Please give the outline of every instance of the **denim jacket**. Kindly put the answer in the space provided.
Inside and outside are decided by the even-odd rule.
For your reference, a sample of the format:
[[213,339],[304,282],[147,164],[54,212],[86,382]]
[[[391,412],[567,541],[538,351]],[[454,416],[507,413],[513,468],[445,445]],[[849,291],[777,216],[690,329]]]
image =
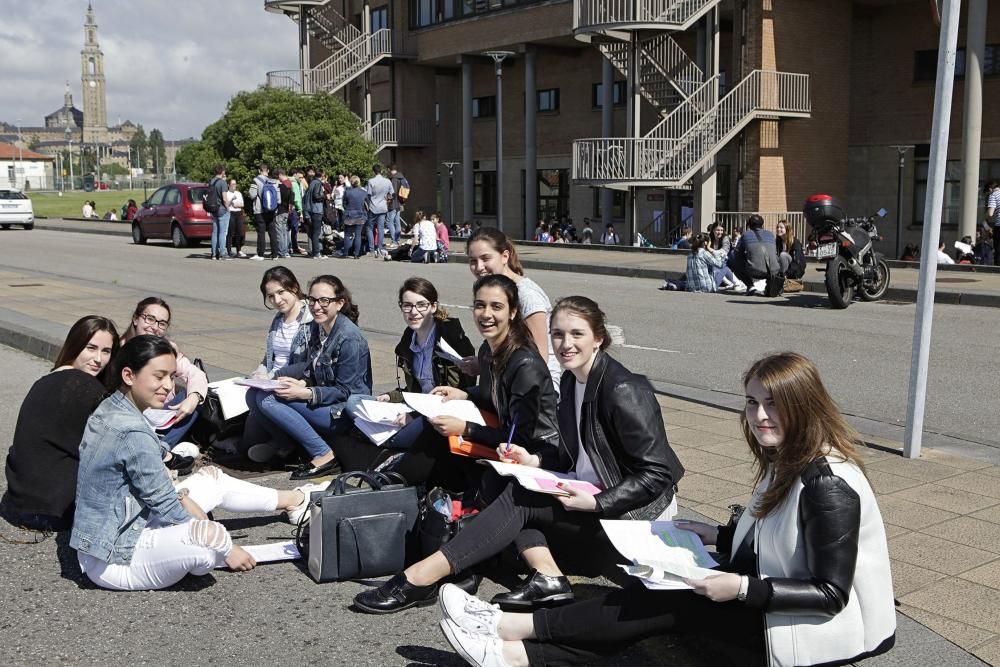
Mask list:
[[304,379],[307,385],[313,388],[313,395],[309,402],[311,407],[330,406],[332,419],[338,419],[345,408],[348,397],[353,394],[372,394],[372,369],[368,343],[360,329],[346,316],[338,315],[325,342],[321,347],[319,325],[314,321],[309,324],[308,341],[308,359],[280,369],[276,375]]
[[89,419],[81,442],[75,513],[70,545],[78,551],[112,564],[129,564],[140,534],[153,515],[164,525],[173,525],[189,521],[193,518],[181,505],[162,460],[159,439],[136,406],[120,392],[115,392],[101,403]]
[[[301,301],[301,308],[296,320],[300,325],[293,340],[287,366],[306,359],[308,352],[308,338],[309,324],[312,320],[312,315],[306,303]],[[254,375],[266,375],[273,378],[277,370],[274,366],[275,356],[273,346],[273,341],[276,334],[282,327],[284,315],[277,313],[272,320],[266,339],[264,358]]]

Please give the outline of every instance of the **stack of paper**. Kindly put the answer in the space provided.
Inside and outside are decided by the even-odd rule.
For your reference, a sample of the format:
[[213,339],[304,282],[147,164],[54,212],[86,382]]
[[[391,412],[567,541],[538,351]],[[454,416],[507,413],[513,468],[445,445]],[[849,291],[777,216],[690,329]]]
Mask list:
[[142,412],[149,424],[156,430],[165,430],[174,424],[177,420],[178,415],[175,409],[160,409],[148,408]]
[[234,380],[235,384],[266,391],[273,391],[281,387],[282,383],[278,380],[262,378],[242,378]]
[[632,561],[633,565],[621,567],[628,573],[640,579],[648,589],[691,589],[682,579],[701,579],[720,574],[712,568],[719,566],[707,551],[697,533],[679,528],[671,521],[651,521],[601,520],[602,527],[616,549],[625,557]]
[[402,428],[393,422],[402,414],[410,413],[414,411],[405,404],[363,400],[360,405],[352,414],[356,426],[375,444],[381,446]]
[[442,358],[456,364],[463,362],[463,357],[446,341],[442,338],[438,341],[436,353]]
[[403,392],[403,399],[411,407],[423,416],[430,418],[441,416],[448,416],[485,426],[486,423],[481,413],[474,403],[468,400],[456,400],[444,401],[442,396],[430,394]]
[[210,391],[215,393],[219,400],[223,418],[229,420],[249,411],[246,400],[247,386],[236,384],[238,380],[245,379],[240,377],[234,377],[227,379],[213,382],[208,385]]
[[[300,559],[301,555],[294,541],[285,541],[258,545],[247,545],[242,548],[253,557],[258,565],[263,563],[287,561]],[[223,564],[216,567],[216,569],[223,569],[229,567]]]
[[571,494],[558,487],[560,483],[573,487],[577,491],[591,495],[596,495],[601,492],[601,488],[589,482],[577,480],[573,474],[565,473],[558,473],[528,466],[494,461],[486,461],[498,474],[515,477],[521,486],[529,490],[552,495],[568,496]]

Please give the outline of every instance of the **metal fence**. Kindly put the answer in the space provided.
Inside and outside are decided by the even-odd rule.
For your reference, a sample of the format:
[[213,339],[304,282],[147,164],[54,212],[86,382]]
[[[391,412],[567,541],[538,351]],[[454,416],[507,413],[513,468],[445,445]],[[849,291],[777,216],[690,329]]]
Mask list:
[[[805,242],[809,234],[809,229],[802,212],[762,212],[756,213],[764,218],[764,228],[773,232],[778,221],[785,220],[792,228],[796,238]],[[745,231],[747,218],[756,212],[715,212],[712,222],[722,224],[727,233],[731,233],[736,226]]]

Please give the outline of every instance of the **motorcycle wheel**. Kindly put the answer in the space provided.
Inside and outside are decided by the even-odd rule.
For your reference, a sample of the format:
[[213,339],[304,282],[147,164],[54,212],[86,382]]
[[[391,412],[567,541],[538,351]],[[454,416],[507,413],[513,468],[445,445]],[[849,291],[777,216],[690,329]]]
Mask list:
[[829,299],[834,309],[846,309],[853,298],[854,287],[853,279],[844,259],[838,256],[830,260],[827,265],[825,283]]
[[859,295],[861,299],[868,302],[878,300],[882,298],[886,292],[889,285],[890,277],[890,270],[882,255],[876,255],[875,260],[875,269],[878,275],[878,281],[870,285],[866,282],[863,283],[860,289]]

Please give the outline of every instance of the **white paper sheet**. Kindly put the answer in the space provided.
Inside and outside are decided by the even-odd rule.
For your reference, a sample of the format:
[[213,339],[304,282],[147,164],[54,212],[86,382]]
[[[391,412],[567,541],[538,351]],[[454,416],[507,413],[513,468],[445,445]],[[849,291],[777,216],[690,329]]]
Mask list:
[[219,399],[223,418],[228,420],[248,412],[248,407],[246,401],[247,386],[236,384],[237,380],[244,379],[240,377],[235,377],[210,383],[208,388],[214,391]]
[[[257,564],[295,560],[301,559],[301,555],[294,541],[284,541],[258,545],[249,545],[241,547],[247,552],[256,560]],[[215,569],[226,569],[227,566],[223,564]]]
[[282,386],[281,382],[277,380],[261,378],[242,378],[234,380],[235,384],[266,391],[272,391]]
[[431,418],[439,416],[451,416],[469,422],[485,426],[485,420],[476,405],[469,400],[453,400],[445,402],[440,395],[403,392],[404,401],[415,410],[425,416]]
[[403,403],[382,402],[370,400],[362,400],[360,409],[355,411],[354,416],[370,422],[380,422],[391,423],[398,417],[403,414],[413,413],[413,409]]
[[561,482],[574,486],[577,490],[593,495],[601,492],[600,488],[586,481],[577,480],[573,474],[565,473],[559,473],[523,465],[484,460],[485,463],[493,467],[498,474],[515,477],[520,485],[529,490],[545,494],[566,496],[570,494],[558,488],[556,484]]
[[463,361],[463,357],[443,338],[440,338],[437,345],[439,349],[438,348],[437,355],[453,363],[459,363]]
[[142,412],[149,424],[156,430],[163,430],[169,427],[177,419],[177,411],[172,409],[160,409],[148,408]]
[[718,574],[713,568],[719,565],[707,551],[696,533],[678,527],[671,521],[641,521],[601,520],[602,527],[616,549],[638,567],[626,571],[638,577],[650,588],[649,582],[670,588],[689,588],[679,578],[700,579]]

